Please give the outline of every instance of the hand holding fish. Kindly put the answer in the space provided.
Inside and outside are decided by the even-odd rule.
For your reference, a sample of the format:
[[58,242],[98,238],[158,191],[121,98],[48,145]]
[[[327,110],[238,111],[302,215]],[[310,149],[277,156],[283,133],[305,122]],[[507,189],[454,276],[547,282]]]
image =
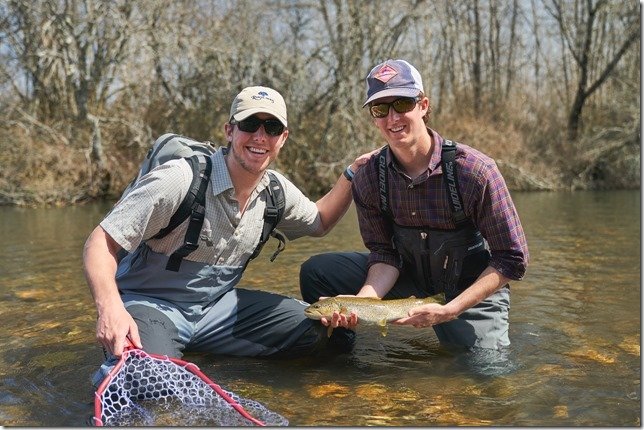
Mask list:
[[411,325],[417,328],[425,328],[453,320],[455,317],[452,312],[449,311],[447,305],[436,303],[429,303],[409,309],[408,316],[391,322],[392,324],[403,325]]
[[[342,327],[350,329],[354,329],[358,323],[358,318],[355,312],[353,311],[348,315],[342,313],[340,309],[333,311],[330,321],[327,317],[321,317],[320,322],[331,329],[333,328]],[[352,295],[340,295],[336,297],[357,297]],[[326,299],[329,297],[320,297],[320,300]]]

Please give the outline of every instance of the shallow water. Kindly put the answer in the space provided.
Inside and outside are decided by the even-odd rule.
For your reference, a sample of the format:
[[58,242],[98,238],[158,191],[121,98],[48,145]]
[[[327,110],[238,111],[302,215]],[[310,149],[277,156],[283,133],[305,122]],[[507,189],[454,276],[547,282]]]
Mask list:
[[[641,316],[640,191],[513,194],[529,241],[531,261],[525,280],[512,284],[511,347],[505,354],[471,354],[440,347],[432,331],[390,325],[386,338],[374,327],[361,328],[355,350],[349,355],[277,360],[224,357],[190,353],[184,358],[197,364],[206,375],[227,390],[259,402],[289,420],[291,426],[437,426],[441,425],[588,426],[641,426],[641,371],[640,350]],[[85,238],[107,210],[110,204],[97,204],[80,207],[51,209],[23,209],[0,207],[0,426],[83,426],[94,410],[90,377],[102,360],[102,352],[94,340],[95,311],[81,271],[81,251]],[[324,251],[362,249],[353,209],[327,238],[301,239],[291,243],[273,264],[267,261],[277,243],[270,241],[261,256],[250,265],[242,283],[244,287],[269,289],[298,297],[298,267],[310,255]]]

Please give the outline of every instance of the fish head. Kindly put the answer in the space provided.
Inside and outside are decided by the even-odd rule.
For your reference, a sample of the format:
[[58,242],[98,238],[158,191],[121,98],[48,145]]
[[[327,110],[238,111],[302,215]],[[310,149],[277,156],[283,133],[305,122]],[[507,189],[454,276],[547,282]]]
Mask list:
[[327,298],[314,303],[305,308],[304,313],[307,318],[318,320],[322,318],[330,318],[334,311],[341,311],[341,307],[339,303],[333,298]]

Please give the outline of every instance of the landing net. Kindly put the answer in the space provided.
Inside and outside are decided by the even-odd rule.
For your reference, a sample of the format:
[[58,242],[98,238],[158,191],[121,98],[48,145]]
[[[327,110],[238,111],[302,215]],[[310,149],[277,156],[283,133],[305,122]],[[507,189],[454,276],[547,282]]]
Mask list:
[[94,424],[98,426],[152,426],[156,425],[179,426],[254,426],[288,426],[288,420],[282,416],[269,410],[257,401],[243,398],[223,389],[202,373],[196,365],[185,361],[147,353],[139,349],[130,349],[125,351],[119,361],[98,388],[95,395],[95,409]]

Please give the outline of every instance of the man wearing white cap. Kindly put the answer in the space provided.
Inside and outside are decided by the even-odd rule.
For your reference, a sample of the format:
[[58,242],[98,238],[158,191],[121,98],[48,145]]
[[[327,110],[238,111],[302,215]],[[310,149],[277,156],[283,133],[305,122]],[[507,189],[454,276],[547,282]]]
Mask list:
[[[235,288],[260,239],[264,223],[264,211],[267,204],[264,191],[269,185],[268,167],[277,157],[289,134],[285,102],[280,94],[271,88],[256,86],[243,89],[234,99],[225,131],[228,145],[211,155],[212,172],[206,193],[205,216],[197,249],[185,257],[177,272],[166,270],[170,254],[182,244],[187,230],[187,221],[161,239],[152,238],[168,222],[188,191],[194,174],[185,159],[172,160],[157,167],[141,178],[131,192],[124,197],[92,232],[85,245],[84,264],[87,279],[98,311],[97,338],[112,360],[103,366],[103,374],[115,357],[120,356],[128,340],[151,353],[180,357],[185,350],[248,356],[286,355],[310,352],[327,341],[322,326],[304,317],[304,302],[273,293]],[[271,171],[281,185],[285,201],[283,215],[276,227],[290,240],[305,236],[321,236],[327,233],[345,213],[351,202],[350,179],[368,157],[364,156],[356,159],[328,193],[316,202],[309,200],[294,184],[277,172]],[[117,254],[122,248],[130,254],[119,262]]]
[[[300,275],[302,295],[305,301],[314,302],[321,296],[334,296],[340,294],[384,298],[424,297],[444,292],[447,301],[445,305],[432,303],[411,309],[409,315],[395,322],[420,328],[432,327],[441,342],[465,347],[499,350],[508,345],[510,291],[508,281],[522,279],[529,260],[526,238],[506,184],[494,161],[474,148],[444,139],[427,125],[431,109],[419,72],[405,60],[387,60],[373,68],[367,77],[367,96],[363,107],[369,107],[369,112],[387,145],[356,173],[352,186],[361,232],[368,253],[331,253],[315,256],[303,264]],[[338,328],[334,330],[335,342],[349,351],[355,334],[350,330],[359,322],[360,315],[344,316],[336,313],[331,320],[322,322]]]

